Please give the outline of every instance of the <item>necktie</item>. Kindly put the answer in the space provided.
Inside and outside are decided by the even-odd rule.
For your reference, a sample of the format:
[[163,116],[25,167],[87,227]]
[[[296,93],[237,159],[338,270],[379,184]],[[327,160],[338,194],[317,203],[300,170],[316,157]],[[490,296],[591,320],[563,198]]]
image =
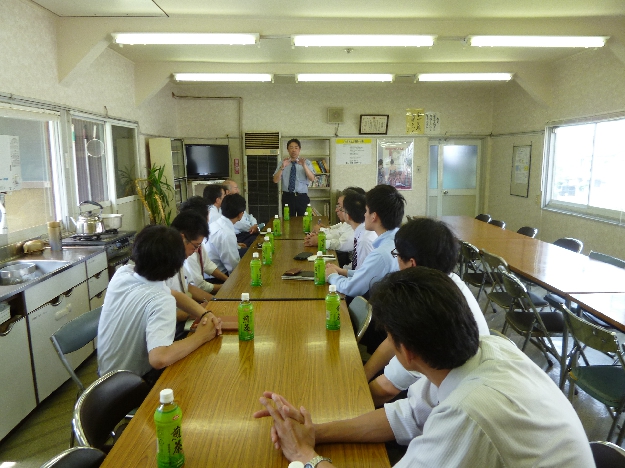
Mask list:
[[358,238],[354,237],[354,246],[353,253],[352,266],[352,270],[356,270],[357,264],[357,239]]
[[289,180],[288,191],[291,192],[295,192],[296,173],[296,169],[295,162],[292,162],[291,171],[290,170]]

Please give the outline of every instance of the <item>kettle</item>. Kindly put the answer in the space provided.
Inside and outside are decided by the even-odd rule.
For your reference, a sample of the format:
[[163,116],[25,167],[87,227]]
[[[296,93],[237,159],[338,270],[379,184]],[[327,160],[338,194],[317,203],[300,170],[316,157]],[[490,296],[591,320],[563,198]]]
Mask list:
[[79,204],[79,208],[85,205],[93,205],[99,207],[99,209],[84,211],[80,211],[77,221],[70,217],[76,228],[76,234],[88,236],[89,235],[95,235],[103,233],[105,230],[104,224],[100,216],[102,212],[103,208],[99,203],[92,201],[84,201]]

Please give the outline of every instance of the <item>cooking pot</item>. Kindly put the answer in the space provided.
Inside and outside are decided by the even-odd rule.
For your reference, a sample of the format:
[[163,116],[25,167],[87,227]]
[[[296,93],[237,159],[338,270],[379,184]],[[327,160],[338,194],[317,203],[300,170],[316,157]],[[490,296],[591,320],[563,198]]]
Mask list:
[[102,214],[100,216],[104,224],[104,226],[107,231],[112,230],[117,230],[121,228],[122,224],[122,218],[123,214]]
[[94,235],[103,233],[105,230],[104,224],[100,216],[103,208],[99,203],[92,201],[84,201],[79,204],[79,210],[84,205],[93,205],[99,207],[99,209],[84,211],[80,211],[77,221],[70,217],[76,228],[76,234],[83,235]]

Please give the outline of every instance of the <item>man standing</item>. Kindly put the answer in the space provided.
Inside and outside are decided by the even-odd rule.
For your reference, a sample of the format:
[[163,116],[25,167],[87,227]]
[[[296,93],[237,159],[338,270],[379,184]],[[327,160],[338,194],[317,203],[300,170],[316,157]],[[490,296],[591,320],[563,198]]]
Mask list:
[[[585,467],[594,466],[593,456],[581,423],[572,406],[550,378],[509,340],[494,336],[479,337],[477,325],[462,293],[446,273],[423,267],[415,267],[390,274],[375,286],[370,302],[375,316],[391,338],[398,359],[405,368],[420,372],[424,377],[410,387],[408,397],[352,419],[316,424],[304,407],[297,409],[279,394],[265,392],[260,401],[267,409],[255,413],[255,417],[271,416],[275,422],[270,435],[274,446],[280,448],[289,460],[304,463],[314,460],[316,464],[320,457],[314,449],[315,445],[337,442],[376,443],[394,440],[408,447],[406,454],[394,467],[492,467],[507,466],[522,467],[547,466]],[[317,468],[332,467],[331,461],[323,457]]]
[[[254,216],[245,211],[241,220],[234,225],[235,234],[236,234],[238,243],[243,243],[248,247],[252,244],[259,234],[259,230],[257,221]],[[230,179],[224,181],[223,185],[226,195],[233,194],[241,194],[237,183]]]
[[159,225],[149,225],[138,234],[133,245],[132,259],[135,265],[125,265],[116,272],[108,287],[98,327],[98,371],[101,376],[113,370],[125,369],[143,377],[152,385],[156,380],[160,370],[184,357],[220,333],[220,320],[210,313],[206,313],[194,334],[182,340],[174,342],[176,323],[176,300],[164,282],[178,273],[186,257],[184,244],[180,233],[174,229]]
[[277,168],[273,175],[273,182],[278,183],[281,179],[282,183],[282,205],[288,204],[291,216],[304,216],[307,205],[311,202],[308,196],[308,183],[315,178],[312,165],[307,159],[299,158],[301,147],[301,142],[297,139],[292,139],[287,142],[287,149],[289,153],[289,158],[285,158],[279,163]]
[[244,198],[238,194],[232,194],[224,197],[221,207],[222,211],[222,215],[217,221],[209,223],[211,232],[207,242],[209,259],[214,262],[222,273],[229,275],[239,263],[240,259],[237,240],[233,225],[241,219],[246,208],[246,203]]

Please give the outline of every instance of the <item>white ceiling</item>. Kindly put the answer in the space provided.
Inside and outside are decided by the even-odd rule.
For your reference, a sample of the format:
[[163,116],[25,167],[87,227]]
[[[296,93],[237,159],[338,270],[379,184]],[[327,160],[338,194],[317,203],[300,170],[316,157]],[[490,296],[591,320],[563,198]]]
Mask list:
[[[572,49],[476,48],[466,46],[461,40],[468,35],[477,34],[602,35],[611,37],[607,45],[625,58],[625,0],[394,0],[365,2],[358,0],[43,0],[31,0],[59,16],[59,51],[66,47],[68,55],[89,54],[80,43],[94,47],[99,41],[136,63],[148,67],[158,66],[159,73],[188,72],[262,72],[288,75],[301,72],[390,73],[405,75],[435,71],[505,71],[514,73],[523,67],[540,67],[581,51]],[[355,48],[348,53],[344,48],[291,48],[290,35],[299,33],[404,34],[434,34],[439,37],[432,48]],[[248,32],[260,34],[260,43],[255,46],[186,46],[152,45],[119,46],[111,43],[111,32]],[[71,67],[74,59],[67,58],[67,67]]]

